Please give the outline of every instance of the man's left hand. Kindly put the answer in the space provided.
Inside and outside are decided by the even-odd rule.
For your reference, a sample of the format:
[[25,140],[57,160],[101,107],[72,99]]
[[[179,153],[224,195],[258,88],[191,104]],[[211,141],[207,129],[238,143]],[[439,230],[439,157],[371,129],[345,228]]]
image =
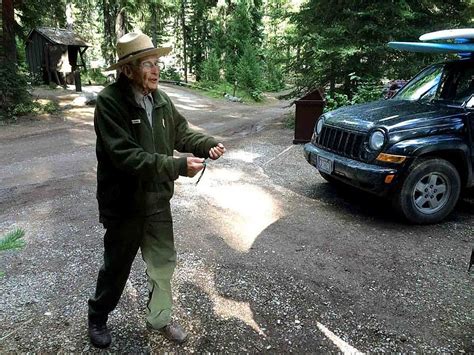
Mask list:
[[217,159],[224,154],[226,150],[223,144],[222,143],[218,143],[218,145],[214,147],[212,147],[209,151],[209,155],[212,160],[216,160]]

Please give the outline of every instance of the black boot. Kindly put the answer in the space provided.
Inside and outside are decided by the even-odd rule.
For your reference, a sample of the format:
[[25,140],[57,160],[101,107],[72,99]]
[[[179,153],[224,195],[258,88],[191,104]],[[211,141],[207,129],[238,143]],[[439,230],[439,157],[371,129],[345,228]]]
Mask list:
[[89,319],[88,327],[88,331],[91,343],[96,347],[101,348],[106,348],[110,345],[111,341],[111,336],[106,324],[106,322],[94,322]]

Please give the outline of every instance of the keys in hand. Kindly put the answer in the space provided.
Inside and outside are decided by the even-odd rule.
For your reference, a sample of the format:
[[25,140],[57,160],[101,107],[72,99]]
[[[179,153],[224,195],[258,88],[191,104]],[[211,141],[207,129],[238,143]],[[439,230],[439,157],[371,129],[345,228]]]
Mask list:
[[187,176],[189,177],[193,177],[200,171],[205,167],[205,161],[203,158],[191,157],[187,157]]

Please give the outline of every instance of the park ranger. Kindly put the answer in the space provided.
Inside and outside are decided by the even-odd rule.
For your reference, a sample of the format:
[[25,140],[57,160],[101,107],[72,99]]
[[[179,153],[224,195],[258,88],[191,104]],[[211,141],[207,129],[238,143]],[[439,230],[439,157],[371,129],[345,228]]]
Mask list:
[[[208,136],[190,129],[186,120],[178,111],[167,95],[158,88],[159,72],[159,58],[169,53],[172,48],[155,48],[150,38],[142,33],[131,32],[118,39],[117,47],[118,61],[108,69],[118,69],[120,74],[117,82],[107,87],[98,95],[94,121],[97,138],[96,145],[97,165],[97,193],[100,221],[106,230],[104,237],[104,262],[99,271],[95,294],[89,299],[88,322],[90,339],[93,345],[102,348],[108,347],[112,341],[107,325],[108,315],[117,305],[129,275],[131,266],[139,248],[146,264],[149,292],[146,321],[147,327],[160,333],[169,340],[179,343],[186,341],[187,335],[178,324],[171,322],[172,310],[171,279],[176,263],[170,202],[174,189],[174,181],[180,176],[193,177],[205,167],[205,158],[217,159],[226,152],[223,144]],[[194,157],[173,157],[173,150],[192,153]]]

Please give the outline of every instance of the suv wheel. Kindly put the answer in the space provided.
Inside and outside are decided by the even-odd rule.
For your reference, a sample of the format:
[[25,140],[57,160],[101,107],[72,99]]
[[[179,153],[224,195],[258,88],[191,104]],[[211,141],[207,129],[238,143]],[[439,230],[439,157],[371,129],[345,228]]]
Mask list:
[[402,214],[405,218],[412,222],[422,224],[428,224],[438,222],[447,216],[453,209],[460,195],[461,185],[459,174],[455,167],[449,162],[443,159],[433,158],[428,158],[419,160],[412,165],[394,200],[395,206]]

